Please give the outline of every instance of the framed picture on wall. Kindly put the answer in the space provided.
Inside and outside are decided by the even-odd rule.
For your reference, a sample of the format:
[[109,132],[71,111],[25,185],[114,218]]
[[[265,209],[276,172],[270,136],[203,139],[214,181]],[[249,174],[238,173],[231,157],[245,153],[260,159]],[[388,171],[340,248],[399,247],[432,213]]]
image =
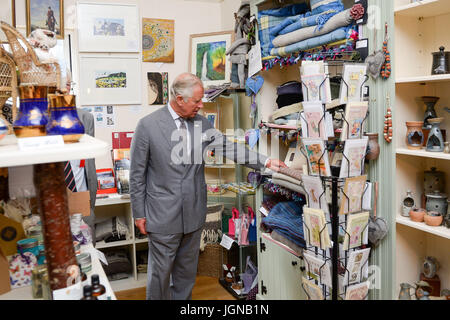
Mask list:
[[160,105],[167,104],[169,99],[168,72],[147,72],[148,105]]
[[139,85],[141,76],[140,62],[138,56],[120,56],[80,56],[80,87],[79,96],[81,105],[128,105],[141,104],[141,86]]
[[[5,22],[13,26],[14,27],[16,27],[15,5],[15,0],[8,0],[3,4],[2,2],[2,9],[0,12],[0,20]],[[0,32],[0,43],[8,42],[7,41],[6,37],[3,32]]]
[[49,30],[55,32],[58,39],[64,39],[64,15],[63,0],[26,0],[26,28],[27,36],[36,29],[44,29]]
[[140,44],[139,18],[137,6],[132,4],[110,4],[88,3],[79,2],[77,6],[79,52],[139,52]]
[[142,48],[143,62],[166,62],[173,63],[175,58],[174,56],[175,48],[175,20],[159,19],[143,18],[142,23]]
[[231,69],[231,63],[225,54],[226,50],[230,47],[233,40],[233,31],[223,31],[225,32],[220,32],[200,34],[194,34],[190,36],[190,47],[189,70],[192,73],[196,75],[203,81],[205,86],[215,85],[219,85],[230,81]]
[[214,112],[208,112],[210,113],[205,113],[204,116],[211,124],[214,128],[218,129],[218,114]]

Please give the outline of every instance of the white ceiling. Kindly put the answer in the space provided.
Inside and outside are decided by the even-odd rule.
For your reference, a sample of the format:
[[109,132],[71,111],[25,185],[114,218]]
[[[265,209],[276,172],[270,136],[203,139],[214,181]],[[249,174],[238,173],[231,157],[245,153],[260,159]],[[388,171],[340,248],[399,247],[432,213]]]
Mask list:
[[183,0],[186,1],[190,1],[205,2],[214,2],[219,3],[225,1],[223,0]]

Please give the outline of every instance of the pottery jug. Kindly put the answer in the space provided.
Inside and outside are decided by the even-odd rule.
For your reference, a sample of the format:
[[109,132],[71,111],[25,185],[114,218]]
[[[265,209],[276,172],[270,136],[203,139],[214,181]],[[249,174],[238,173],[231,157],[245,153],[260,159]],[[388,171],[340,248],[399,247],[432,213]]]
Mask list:
[[364,135],[368,137],[368,152],[366,156],[366,160],[375,160],[378,158],[380,151],[380,147],[378,141],[378,133],[365,133]]
[[429,119],[428,121],[431,125],[430,133],[429,133],[426,145],[426,151],[433,152],[443,152],[444,150],[444,141],[442,133],[439,126],[444,119],[445,118],[432,118],[434,119]]
[[48,124],[48,102],[47,100],[48,86],[19,86],[20,107],[17,117],[13,124],[14,133],[19,138],[41,136],[46,136],[45,126]]
[[398,300],[411,300],[411,296],[410,289],[414,287],[407,283],[401,283],[400,286],[400,291],[399,295]]
[[421,149],[424,141],[424,135],[422,129],[423,123],[424,125],[423,121],[408,121],[406,122],[407,130],[406,141],[406,145],[408,149],[417,150]]
[[49,97],[49,107],[50,117],[49,122],[46,128],[48,135],[62,135],[65,143],[70,143],[77,142],[84,133],[84,127],[79,118],[77,113],[74,95],[55,95],[51,94]]
[[433,211],[439,212],[442,216],[446,215],[447,211],[447,195],[439,192],[440,191],[435,191],[432,193],[426,194],[427,201],[426,202],[426,209],[428,212]]

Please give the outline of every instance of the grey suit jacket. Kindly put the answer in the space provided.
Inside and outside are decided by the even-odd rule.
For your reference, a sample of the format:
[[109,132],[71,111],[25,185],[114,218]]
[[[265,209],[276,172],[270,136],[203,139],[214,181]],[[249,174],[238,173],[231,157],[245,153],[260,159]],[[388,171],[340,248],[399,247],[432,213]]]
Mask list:
[[[88,189],[90,193],[90,199],[91,215],[88,217],[84,217],[84,221],[92,228],[94,227],[95,214],[94,211],[96,199],[97,185],[97,177],[96,172],[95,159],[86,159],[85,164],[85,176]],[[89,112],[85,110],[81,109],[77,109],[78,115],[85,129],[85,133],[93,137],[95,136],[95,130],[94,119],[93,115]]]
[[179,158],[173,155],[173,151],[179,146],[179,141],[171,141],[172,134],[178,132],[176,124],[169,111],[167,105],[140,120],[135,131],[132,141],[131,148],[130,193],[133,214],[134,218],[146,218],[146,231],[163,234],[188,233],[201,229],[205,221],[207,208],[207,193],[204,172],[204,163],[202,155],[206,150],[215,149],[236,162],[257,170],[262,169],[267,158],[249,150],[243,146],[224,139],[221,132],[213,128],[209,121],[202,116],[198,115],[187,123],[191,137],[191,157],[196,159],[196,163],[184,164],[178,163]]

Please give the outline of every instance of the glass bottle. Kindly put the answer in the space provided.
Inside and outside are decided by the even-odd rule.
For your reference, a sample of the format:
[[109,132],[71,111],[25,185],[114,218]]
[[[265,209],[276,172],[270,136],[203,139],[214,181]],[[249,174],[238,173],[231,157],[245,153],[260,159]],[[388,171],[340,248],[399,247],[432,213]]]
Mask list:
[[106,288],[102,285],[100,283],[98,274],[95,274],[91,276],[92,295],[96,297],[99,300],[106,300]]
[[88,285],[85,285],[83,288],[83,297],[79,300],[97,300],[97,297],[93,295],[93,293],[92,286]]
[[80,268],[80,272],[81,282],[84,283],[88,280],[86,273],[83,272],[80,264],[78,264],[79,268]]

